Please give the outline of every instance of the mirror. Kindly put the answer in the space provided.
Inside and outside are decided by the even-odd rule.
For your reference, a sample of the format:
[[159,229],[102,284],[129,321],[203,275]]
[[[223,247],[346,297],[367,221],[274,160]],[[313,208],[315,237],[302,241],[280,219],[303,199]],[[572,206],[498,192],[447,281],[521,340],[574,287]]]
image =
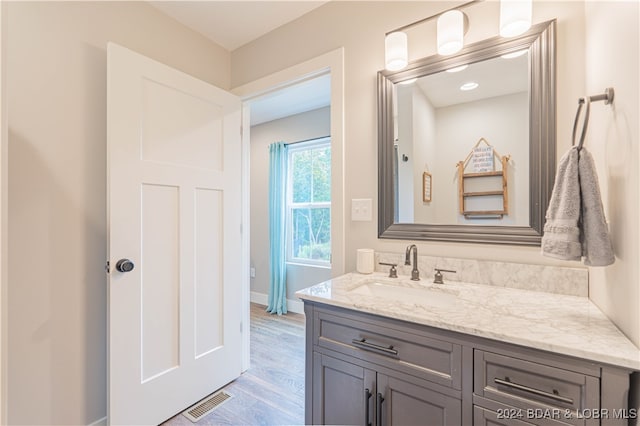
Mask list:
[[[379,217],[379,238],[470,242],[521,245],[540,245],[545,215],[555,176],[555,20],[533,26],[527,33],[515,38],[496,37],[467,46],[457,55],[446,57],[437,55],[413,62],[401,72],[378,72]],[[489,168],[477,168],[483,150],[489,157]],[[461,91],[462,84],[478,82],[476,90]],[[505,177],[484,177],[488,175],[501,175],[503,164]],[[519,57],[506,58],[518,52],[525,53]],[[473,171],[482,171],[480,180]],[[497,186],[491,190],[482,185]]]

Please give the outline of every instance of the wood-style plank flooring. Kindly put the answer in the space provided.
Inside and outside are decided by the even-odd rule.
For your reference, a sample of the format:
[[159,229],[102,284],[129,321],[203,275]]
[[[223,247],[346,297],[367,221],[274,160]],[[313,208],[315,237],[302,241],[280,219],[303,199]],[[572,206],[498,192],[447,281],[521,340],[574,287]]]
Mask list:
[[[251,304],[251,329],[250,340],[251,367],[237,379],[223,389],[234,396],[211,413],[198,421],[196,425],[304,425],[304,315],[291,313],[280,316],[266,313],[263,305]],[[194,424],[183,415],[177,415],[163,424],[167,426],[186,426]]]

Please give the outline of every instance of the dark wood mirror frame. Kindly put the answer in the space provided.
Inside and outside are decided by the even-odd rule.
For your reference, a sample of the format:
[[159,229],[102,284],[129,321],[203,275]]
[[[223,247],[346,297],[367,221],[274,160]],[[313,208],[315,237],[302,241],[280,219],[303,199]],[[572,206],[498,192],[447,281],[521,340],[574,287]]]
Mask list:
[[[378,160],[379,164],[378,187],[378,238],[410,240],[425,240],[534,246],[540,246],[546,212],[553,187],[556,164],[556,63],[555,41],[556,21],[552,20],[535,25],[523,35],[513,38],[496,37],[468,45],[456,55],[446,57],[437,55],[412,62],[404,70],[396,72],[380,71],[378,75]],[[529,226],[446,225],[394,223],[394,211],[395,202],[393,149],[394,145],[393,101],[394,84],[407,79],[424,76],[465,64],[469,64],[529,48],[529,96],[530,100],[529,117],[530,203]]]

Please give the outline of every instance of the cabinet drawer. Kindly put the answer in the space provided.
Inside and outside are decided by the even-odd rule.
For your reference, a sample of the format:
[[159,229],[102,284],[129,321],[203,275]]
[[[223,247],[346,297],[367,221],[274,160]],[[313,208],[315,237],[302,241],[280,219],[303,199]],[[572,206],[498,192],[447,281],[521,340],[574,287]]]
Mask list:
[[455,389],[461,390],[461,346],[433,338],[410,329],[394,328],[388,328],[377,324],[359,321],[347,315],[335,315],[320,311],[316,313],[314,332],[314,344],[319,347],[329,349],[384,366],[436,383]]
[[534,424],[519,419],[520,415],[520,411],[508,411],[511,409],[506,409],[506,411],[498,413],[478,406],[473,406],[473,426],[529,426]]
[[[485,398],[504,403],[519,408],[559,409],[562,413],[579,411],[599,408],[599,378],[537,363],[483,351],[476,350],[474,354],[474,393]],[[584,424],[584,419],[571,418],[563,420],[573,424]]]

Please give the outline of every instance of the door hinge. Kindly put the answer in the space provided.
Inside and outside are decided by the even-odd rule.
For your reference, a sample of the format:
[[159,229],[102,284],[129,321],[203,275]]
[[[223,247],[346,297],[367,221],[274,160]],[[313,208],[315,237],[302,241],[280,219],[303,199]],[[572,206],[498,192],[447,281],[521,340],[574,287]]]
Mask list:
[[106,261],[105,270],[108,275],[110,272],[110,261],[108,260]]
[[240,322],[240,333],[244,332],[243,331],[243,322]]

